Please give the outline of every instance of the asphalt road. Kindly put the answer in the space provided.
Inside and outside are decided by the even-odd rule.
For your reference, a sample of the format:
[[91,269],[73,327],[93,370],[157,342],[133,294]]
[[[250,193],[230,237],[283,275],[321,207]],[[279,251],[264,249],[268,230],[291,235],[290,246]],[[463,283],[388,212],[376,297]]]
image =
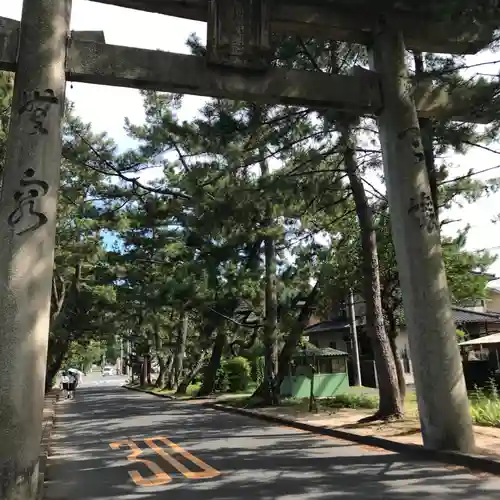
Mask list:
[[419,500],[423,498],[465,500],[498,500],[500,496],[500,478],[484,475],[474,475],[465,470],[434,463],[414,462],[405,456],[260,422],[246,417],[222,413],[188,402],[173,402],[145,394],[125,390],[119,386],[123,379],[114,377],[86,381],[78,391],[76,401],[61,401],[47,474],[45,500],[125,500],[288,499],[348,499]]

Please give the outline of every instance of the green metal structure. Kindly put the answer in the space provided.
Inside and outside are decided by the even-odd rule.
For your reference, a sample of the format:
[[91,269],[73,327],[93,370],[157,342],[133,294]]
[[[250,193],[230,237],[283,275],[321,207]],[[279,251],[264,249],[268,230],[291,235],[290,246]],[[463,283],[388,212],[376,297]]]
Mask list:
[[289,369],[289,373],[284,379],[280,389],[280,393],[281,397],[299,398],[309,398],[311,394],[311,382],[313,385],[313,394],[315,398],[327,397],[331,397],[346,391],[349,387],[348,373],[347,368],[347,353],[331,348],[318,348],[311,346],[304,349],[300,350],[294,357]]

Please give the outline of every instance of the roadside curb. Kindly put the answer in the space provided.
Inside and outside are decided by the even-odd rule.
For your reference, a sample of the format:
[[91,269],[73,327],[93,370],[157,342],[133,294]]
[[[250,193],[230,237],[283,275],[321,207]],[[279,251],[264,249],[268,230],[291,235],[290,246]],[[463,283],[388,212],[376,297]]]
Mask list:
[[122,387],[126,389],[138,392],[140,392],[148,394],[165,399],[172,400],[176,400],[177,398],[167,394],[163,394],[157,393],[153,391],[130,386],[128,385],[123,385]]
[[47,462],[50,449],[51,436],[55,423],[56,414],[55,407],[60,395],[60,390],[52,390],[45,398],[44,409],[48,409],[49,415],[44,419],[41,439],[38,466],[38,489],[36,499],[38,500],[42,500],[44,493],[44,479],[45,481]]
[[332,437],[361,444],[409,455],[420,459],[437,461],[467,468],[473,471],[485,472],[496,475],[500,475],[500,462],[491,458],[483,456],[450,451],[440,451],[428,449],[420,445],[403,443],[377,437],[360,435],[346,431],[297,421],[289,418],[266,414],[258,411],[233,407],[217,403],[207,402],[202,406],[218,410],[242,415],[277,424],[284,425],[313,433]]

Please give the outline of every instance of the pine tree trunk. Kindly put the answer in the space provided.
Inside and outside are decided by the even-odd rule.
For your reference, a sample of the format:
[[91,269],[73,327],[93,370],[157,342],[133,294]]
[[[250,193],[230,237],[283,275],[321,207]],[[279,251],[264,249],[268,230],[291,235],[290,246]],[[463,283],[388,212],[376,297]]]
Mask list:
[[[277,260],[274,236],[266,234],[264,238],[265,270],[265,316],[263,330],[263,334],[265,365],[265,376],[263,381],[259,387],[255,391],[254,395],[262,399],[262,404],[269,405],[277,404],[279,399],[279,392],[280,388],[277,382],[278,366],[278,347],[277,324],[278,316],[277,311],[278,307],[277,294],[277,280],[276,276],[277,268]],[[266,205],[263,226],[266,231],[269,231],[273,225],[272,206],[270,200]],[[265,179],[269,174],[269,169],[266,161],[261,161],[260,165],[261,169],[261,176]],[[265,156],[265,151],[260,151],[261,158]]]
[[214,392],[218,368],[220,368],[222,356],[227,340],[225,333],[221,332],[217,334],[213,347],[212,353],[204,374],[202,386],[198,394],[200,396],[208,396]]
[[172,376],[172,382],[171,386],[172,390],[176,390],[181,380],[182,376],[186,345],[188,329],[188,316],[184,311],[182,319],[182,323],[178,331],[174,361],[173,371]]
[[277,298],[276,275],[276,256],[275,243],[273,237],[266,237],[264,242],[265,248],[265,309],[266,313],[264,327],[263,326],[265,354],[265,366],[266,376],[264,384],[267,385],[266,390],[263,394],[266,403],[275,404],[279,389],[276,378],[278,371],[278,349],[277,326]]
[[341,128],[341,140],[344,152],[344,163],[351,186],[361,233],[363,284],[363,293],[366,306],[366,314],[367,330],[372,342],[379,385],[379,408],[374,418],[400,418],[405,413],[399,391],[398,379],[396,366],[388,337],[385,328],[381,298],[378,256],[376,234],[373,224],[373,217],[355,159],[355,148],[353,136],[349,126],[344,124]]
[[305,303],[302,307],[297,321],[286,338],[279,356],[278,371],[276,382],[279,388],[288,372],[292,357],[296,351],[304,329],[307,325],[312,313],[312,307],[315,303],[319,289],[319,282],[317,282],[307,298]]
[[186,394],[187,390],[189,386],[200,371],[203,367],[206,357],[206,352],[202,352],[199,356],[196,362],[190,370],[188,374],[184,377],[181,383],[180,383],[176,392],[178,394]]
[[276,380],[276,384],[280,387],[284,379],[288,374],[289,367],[293,356],[297,350],[302,334],[304,326],[300,323],[293,326],[284,343],[279,356],[278,369]]
[[55,377],[60,369],[65,356],[68,351],[69,347],[69,342],[48,342],[51,347],[51,361],[47,363],[45,386],[45,393],[49,392],[53,386]]
[[402,401],[404,401],[406,396],[406,383],[404,367],[402,357],[397,347],[396,339],[398,332],[396,325],[394,305],[389,301],[383,301],[382,301],[384,313],[387,320],[387,326],[386,328],[390,342],[395,362],[398,379],[398,384]]
[[165,383],[163,387],[163,389],[171,390],[173,385],[173,370],[174,358],[174,354],[171,354],[168,359],[166,366],[164,378],[165,379]]
[[157,378],[155,382],[155,388],[160,388],[164,386],[166,378],[165,379],[167,365],[167,361],[163,355],[157,355],[158,362],[159,368],[159,372]]
[[[71,323],[72,315],[69,310],[76,310],[79,306],[79,297],[81,289],[82,273],[82,266],[80,260],[75,264],[73,277],[68,292],[66,290],[63,279],[60,279],[60,290],[58,290],[58,285],[54,275],[52,287],[50,330],[54,335],[49,337],[47,356],[47,362],[45,388],[46,393],[52,388],[55,377],[60,369],[65,357],[69,350],[72,341],[77,340],[70,336],[69,332],[74,333]],[[64,333],[59,331],[64,329]]]
[[402,358],[400,353],[397,347],[396,338],[397,332],[394,336],[389,332],[389,339],[396,366],[397,377],[401,400],[404,401],[406,394],[406,383],[404,371]]
[[147,381],[148,385],[152,385],[151,370],[151,356],[149,353],[146,358],[146,367]]
[[144,356],[140,368],[140,386],[143,387],[146,385],[147,377],[147,360],[146,356]]
[[[419,123],[420,131],[425,161],[429,182],[431,194],[436,216],[438,219],[439,212],[438,189],[433,142],[434,136],[433,123],[430,118],[419,117]],[[415,75],[417,79],[424,74],[425,70],[422,53],[416,52],[414,53]]]
[[163,345],[163,340],[160,334],[159,324],[155,322],[154,331],[155,347],[156,357],[158,361],[159,369],[159,373],[156,379],[155,384],[155,388],[159,388],[163,387],[165,383],[166,361],[164,354]]

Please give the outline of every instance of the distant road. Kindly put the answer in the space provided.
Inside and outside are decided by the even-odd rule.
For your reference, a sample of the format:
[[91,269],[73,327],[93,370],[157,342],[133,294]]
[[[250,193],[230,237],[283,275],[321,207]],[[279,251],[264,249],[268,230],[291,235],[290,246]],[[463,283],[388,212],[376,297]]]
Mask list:
[[125,384],[127,377],[122,375],[102,376],[101,371],[89,372],[84,378],[83,376],[82,382],[80,386],[82,388],[88,387],[103,386],[121,386]]

